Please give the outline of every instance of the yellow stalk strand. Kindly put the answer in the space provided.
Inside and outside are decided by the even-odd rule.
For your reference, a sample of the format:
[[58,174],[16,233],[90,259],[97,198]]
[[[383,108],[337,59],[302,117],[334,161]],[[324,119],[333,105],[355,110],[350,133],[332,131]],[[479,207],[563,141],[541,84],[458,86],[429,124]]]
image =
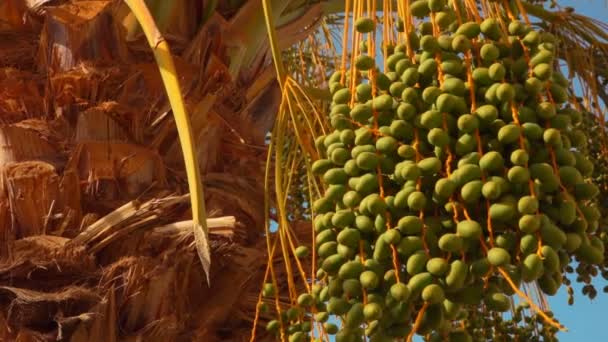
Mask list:
[[[327,134],[326,126],[322,123],[321,116],[316,107],[297,82],[290,78],[288,78],[287,82],[292,89],[292,90],[297,90],[310,106],[310,108],[315,119],[320,123],[320,127],[323,135]],[[313,135],[315,132],[309,119],[308,115],[304,115],[305,120],[306,120],[310,130]],[[298,105],[301,109],[303,113],[308,113],[308,111],[304,110],[298,101]]]
[[382,49],[384,58],[383,59],[383,68],[386,72],[387,68],[387,63],[386,59],[387,59],[388,44],[390,44],[390,39],[388,31],[389,27],[389,23],[390,13],[388,9],[388,5],[386,0],[383,0],[383,20],[382,39],[383,45]]
[[388,19],[388,24],[387,31],[389,35],[389,38],[390,44],[395,44],[397,40],[397,37],[395,37],[394,23],[394,19],[393,14],[394,14],[392,0],[384,0],[387,4],[388,8],[388,12],[384,12]]
[[481,18],[478,10],[477,7],[476,1],[472,0],[465,0],[465,3],[467,8],[473,16],[476,22],[479,23],[481,22]]
[[[289,175],[286,182],[283,187],[284,191],[285,194],[289,194],[293,178],[294,178],[294,174],[296,174],[297,167],[299,166],[299,162],[298,162],[301,156],[301,154],[295,153],[290,153],[288,157],[289,157],[288,162],[287,160],[286,165],[291,165]],[[286,207],[287,205],[288,196],[285,196],[284,199],[283,206]]]
[[[284,325],[280,314],[281,310],[277,285],[276,276],[274,272],[273,262],[272,258],[274,254],[274,250],[271,246],[270,234],[270,227],[269,225],[270,219],[269,215],[270,211],[270,202],[269,198],[270,186],[270,168],[273,152],[273,143],[274,138],[271,138],[271,143],[269,144],[266,163],[264,183],[264,207],[265,225],[266,245],[267,243],[268,258],[267,262],[270,270],[272,282],[276,290],[275,297],[275,306],[280,325],[280,333],[281,341],[287,341],[284,332]],[[284,101],[282,101],[279,110],[279,114],[284,108]],[[275,235],[275,242],[278,241],[278,235]],[[251,342],[253,342],[255,335],[252,335],[252,338]]]
[[[316,266],[317,260],[316,249],[316,235],[314,229],[311,229],[311,249],[312,255],[311,274],[312,284],[315,284],[316,280]],[[314,179],[309,167],[307,167],[307,179],[309,191],[309,203],[313,203],[313,198],[311,182]],[[315,213],[311,205],[311,217],[315,217]]]
[[[347,57],[348,37],[349,20],[350,10],[350,6],[351,0],[345,0],[345,4],[344,27],[343,31],[342,50],[342,56],[340,68],[341,72],[341,76],[340,83],[344,85],[345,79]],[[354,18],[353,20],[354,23]],[[353,16],[354,17],[354,13]]]
[[427,303],[429,302],[425,302],[419,311],[411,331],[408,335],[407,338],[407,342],[411,342],[416,331],[420,326],[423,317],[429,304]]
[[[255,339],[258,321],[259,321],[260,310],[260,306],[262,302],[262,291],[260,291],[257,302],[253,324],[250,338],[250,342],[253,342]],[[270,267],[276,246],[277,240],[275,236],[275,240],[273,244],[271,253],[269,254],[267,267],[266,268],[262,284],[266,284],[270,271]]]
[[[279,114],[275,129],[272,135],[276,139],[277,149],[275,153],[275,191],[277,199],[277,213],[279,217],[279,233],[281,241],[281,246],[287,274],[287,279],[290,295],[290,299],[295,303],[297,292],[294,281],[293,271],[287,247],[287,242],[285,232],[289,224],[286,214],[286,209],[284,205],[286,195],[281,186],[283,183],[283,170],[280,163],[283,159],[283,153],[284,139],[287,135],[285,132],[287,118],[285,110]],[[286,86],[283,90],[284,95],[283,99],[287,104],[287,109],[293,117],[292,108],[290,104],[289,90]]]
[[522,5],[521,0],[515,0],[517,6],[525,21],[527,25],[531,25],[531,23],[527,12],[524,6]]
[[489,17],[490,15],[489,11],[489,7],[486,1],[484,0],[482,0],[480,1],[483,15],[483,17]]
[[266,23],[268,36],[270,43],[271,51],[275,67],[277,74],[277,79],[279,83],[280,88],[283,89],[284,85],[285,77],[285,73],[280,51],[278,44],[274,22],[274,19],[272,15],[272,7],[269,0],[262,0],[265,21]]
[[[306,94],[300,85],[294,80],[288,77],[287,81],[292,89],[298,90],[309,105],[313,115],[316,120],[314,121],[318,121],[321,128],[321,132],[323,135],[327,134],[327,123],[323,120],[323,116],[319,114],[316,106],[312,102],[312,101]],[[305,119],[309,120],[308,116],[304,115]],[[312,133],[316,131],[311,128]],[[309,127],[312,127],[312,124],[309,123]],[[306,113],[309,111],[304,111],[302,112]]]
[[565,327],[550,317],[540,308],[527,296],[519,289],[510,277],[508,273],[501,268],[498,268],[498,270],[510,286],[511,286],[512,290],[516,292],[518,296],[528,303],[532,309],[536,311],[548,324],[562,331],[569,331]]
[[[397,19],[401,19],[403,21],[405,16],[404,15],[402,3],[401,1],[397,1]],[[400,32],[397,32],[396,35],[397,35],[397,39],[396,42],[399,43],[400,43],[405,40],[405,39],[404,35]],[[405,26],[405,21],[404,24]]]
[[[285,98],[290,113],[291,119],[295,129],[294,131],[298,140],[301,146],[304,142],[299,133],[300,128],[297,124],[298,121],[295,116],[294,111],[290,97],[288,94]],[[290,233],[289,225],[285,225],[283,229],[285,229],[289,244],[291,248],[293,254],[295,249]],[[294,80],[288,79],[286,83],[285,91],[288,93],[293,93],[294,89],[292,87],[293,84],[298,85]],[[306,283],[306,278],[303,271],[302,267],[297,258],[296,259],[296,263],[300,272],[301,277]],[[308,119],[306,113],[303,108],[297,96],[295,98],[296,103],[302,112],[304,118]],[[290,176],[287,184],[281,193],[288,193],[290,186],[292,177]],[[296,174],[293,171],[296,165],[295,157],[292,161],[292,171],[290,175]],[[283,212],[285,211],[285,206],[287,198],[288,197],[284,197],[283,209],[279,209]],[[306,170],[310,170],[310,165],[308,165]],[[308,284],[305,283],[306,287],[309,288]],[[308,128],[312,131],[312,126]],[[292,156],[296,156],[295,152]],[[310,126],[310,122],[308,121],[308,122]]]
[[278,293],[278,283],[276,279],[276,275],[271,261],[270,267],[271,277],[274,288],[276,289],[275,294],[275,304],[276,310],[280,325],[280,337],[282,342],[287,340],[285,334],[284,322],[283,321],[281,317],[281,308]]
[[[356,79],[355,74],[357,70],[355,63],[355,59],[359,54],[359,47],[360,33],[356,30],[353,24],[352,31],[353,42],[352,40],[353,51],[351,52],[350,71],[350,82],[349,87],[351,94],[355,94],[355,87]],[[353,23],[357,21],[361,15],[362,5],[360,0],[354,0],[353,19]],[[350,106],[354,105],[355,96],[351,96]]]
[[131,10],[140,24],[150,46],[154,53],[173,113],[183,154],[189,187],[193,221],[193,232],[197,253],[206,275],[207,282],[210,283],[209,274],[211,264],[203,189],[198,162],[197,154],[194,148],[193,135],[190,119],[186,111],[173,59],[168,44],[156,26],[154,20],[145,4],[144,0],[124,0]]
[[288,240],[290,248],[296,262],[297,267],[307,292],[310,293],[311,289],[309,284],[303,267],[299,259],[295,254],[295,248],[296,250],[295,244],[294,244],[292,235],[294,234],[292,230],[289,230],[287,233]]

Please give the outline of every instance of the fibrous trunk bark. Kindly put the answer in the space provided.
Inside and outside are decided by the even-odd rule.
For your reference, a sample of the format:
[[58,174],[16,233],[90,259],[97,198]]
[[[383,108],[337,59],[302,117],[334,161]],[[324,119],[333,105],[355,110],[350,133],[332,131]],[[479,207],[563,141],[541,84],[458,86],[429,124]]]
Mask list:
[[[200,20],[200,3],[194,0],[172,5],[156,3],[159,14],[170,11],[160,24],[181,53],[175,60],[193,126],[205,188],[212,247],[211,287],[207,285],[194,249],[184,171],[176,130],[156,65],[139,31],[133,27],[123,1],[37,1],[11,0],[0,3],[0,49],[11,54],[0,54],[0,292],[0,339],[10,341],[246,341],[249,335],[266,261],[264,226],[264,169],[266,157],[265,136],[271,128],[280,97],[264,39],[264,26],[255,28],[255,38],[242,23],[264,21],[252,2],[238,9],[222,3],[200,28],[197,21],[172,25],[187,13],[198,13],[190,19]],[[239,45],[246,46],[246,64],[234,54]],[[258,329],[257,341],[267,340],[264,329]],[[259,321],[263,326],[271,317],[263,313]],[[288,2],[275,1],[279,13]]]

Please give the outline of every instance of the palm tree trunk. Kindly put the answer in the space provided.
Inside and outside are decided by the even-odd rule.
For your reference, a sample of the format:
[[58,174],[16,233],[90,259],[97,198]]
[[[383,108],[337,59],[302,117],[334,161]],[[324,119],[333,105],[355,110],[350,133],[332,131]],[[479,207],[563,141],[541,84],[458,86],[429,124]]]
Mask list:
[[[187,228],[189,213],[184,171],[175,128],[155,64],[138,30],[134,29],[122,1],[38,1],[10,0],[0,5],[0,37],[16,44],[1,44],[0,71],[0,140],[4,149],[0,153],[0,250],[0,340],[39,341],[157,341],[236,341],[247,340],[265,266],[263,180],[266,156],[265,135],[271,128],[281,96],[268,57],[262,13],[252,0],[237,8],[221,4],[195,34],[196,21],[174,26],[187,13],[201,13],[198,2],[184,2],[157,12],[165,14],[162,27],[170,29],[169,40],[178,48],[177,67],[194,130],[205,187],[212,248],[211,288],[207,286]],[[274,1],[278,16],[290,2]],[[266,339],[262,331],[257,340]]]

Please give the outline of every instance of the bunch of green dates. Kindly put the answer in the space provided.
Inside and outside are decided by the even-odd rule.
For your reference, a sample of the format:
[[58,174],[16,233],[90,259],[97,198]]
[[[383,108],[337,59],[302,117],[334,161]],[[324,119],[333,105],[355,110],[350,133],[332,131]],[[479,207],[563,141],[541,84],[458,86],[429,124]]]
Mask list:
[[[599,227],[600,213],[596,201],[599,189],[590,179],[593,169],[586,150],[589,138],[579,126],[583,116],[570,105],[569,81],[556,69],[556,38],[514,19],[502,26],[497,18],[459,23],[452,4],[441,0],[417,0],[410,3],[410,10],[419,23],[413,32],[403,32],[407,42],[387,49],[386,70],[379,70],[374,57],[362,54],[355,58],[356,72],[343,75],[338,72],[329,78],[332,101],[329,117],[333,131],[315,141],[322,158],[313,162],[312,170],[325,184],[325,194],[312,204],[318,272],[310,293],[301,294],[296,305],[268,324],[269,330],[278,334],[282,326],[291,342],[311,340],[311,318],[338,341],[391,341],[409,336],[420,313],[415,333],[434,340],[469,341],[485,338],[480,328],[484,320],[470,318],[470,313],[483,308],[489,315],[515,310],[511,305],[514,288],[531,282],[547,295],[554,295],[562,285],[564,269],[575,259],[585,265],[603,265],[604,245]],[[375,31],[374,21],[364,17],[354,24],[362,34]]]

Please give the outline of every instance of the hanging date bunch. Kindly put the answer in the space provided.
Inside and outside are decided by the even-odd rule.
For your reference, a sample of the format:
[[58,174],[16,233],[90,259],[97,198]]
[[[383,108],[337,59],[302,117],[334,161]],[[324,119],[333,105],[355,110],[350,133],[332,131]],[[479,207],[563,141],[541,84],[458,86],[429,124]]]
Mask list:
[[[537,288],[546,295],[554,295],[562,285],[565,269],[575,260],[590,268],[603,266],[604,249],[596,200],[599,190],[590,178],[594,168],[587,155],[588,138],[580,126],[583,116],[569,104],[568,82],[556,66],[556,40],[551,34],[534,30],[518,1],[484,1],[480,8],[472,1],[420,0],[399,2],[395,23],[384,17],[384,27],[394,25],[397,33],[392,45],[385,35],[384,58],[375,58],[377,19],[363,13],[363,2],[355,1],[353,56],[350,68],[336,72],[329,80],[332,101],[329,119],[333,130],[315,141],[322,158],[313,162],[312,169],[325,185],[324,195],[313,203],[317,278],[308,292],[300,294],[296,304],[267,325],[269,330],[294,342],[335,335],[336,341],[391,341],[419,334],[440,341],[468,341],[487,338],[486,320],[470,316],[479,311],[501,323],[500,314],[508,311],[515,317],[529,306],[547,341],[562,327],[554,318],[531,300],[526,288]],[[503,338],[517,333],[524,340],[532,340],[532,329],[503,329]],[[267,283],[265,293],[271,296],[275,289]],[[524,305],[512,308],[512,297]]]

